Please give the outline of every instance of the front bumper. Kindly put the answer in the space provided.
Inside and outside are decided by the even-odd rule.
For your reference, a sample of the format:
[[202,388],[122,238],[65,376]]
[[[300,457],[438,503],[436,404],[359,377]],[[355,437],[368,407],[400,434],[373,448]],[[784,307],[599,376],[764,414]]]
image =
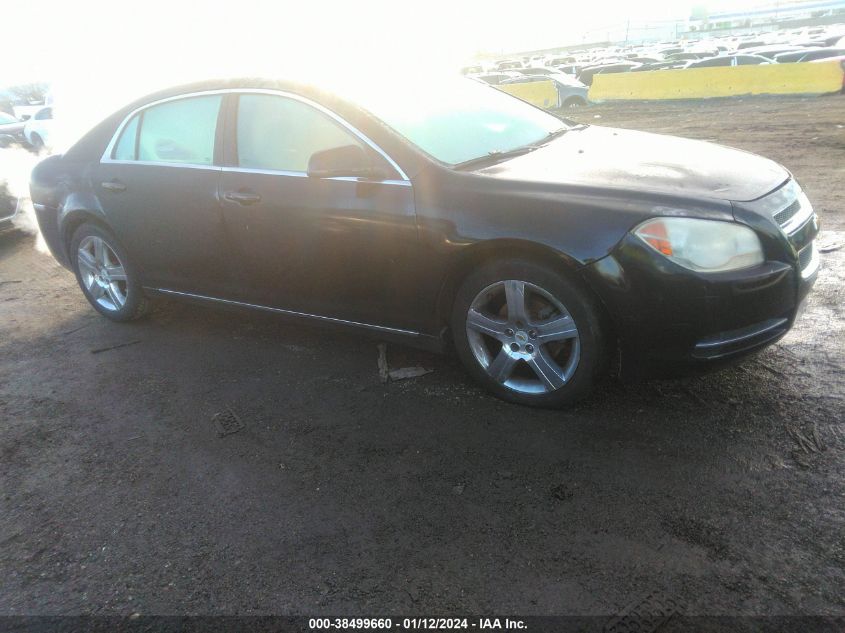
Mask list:
[[705,368],[736,359],[770,345],[786,334],[795,323],[818,274],[818,254],[814,241],[819,229],[814,214],[794,242],[769,220],[771,236],[760,235],[769,261],[753,268],[723,273],[701,274],[681,267],[656,252],[634,236],[628,235],[612,254],[584,268],[584,276],[606,307],[614,323],[622,355],[622,374],[628,376],[668,374],[691,369]]

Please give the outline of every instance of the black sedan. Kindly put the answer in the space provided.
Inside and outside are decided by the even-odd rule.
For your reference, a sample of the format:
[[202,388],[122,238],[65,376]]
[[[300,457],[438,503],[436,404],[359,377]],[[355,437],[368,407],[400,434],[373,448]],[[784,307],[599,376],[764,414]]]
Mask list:
[[845,55],[845,48],[833,47],[829,47],[821,48],[817,47],[802,50],[787,52],[775,55],[774,59],[779,63],[795,63],[806,62]]
[[794,323],[818,270],[817,217],[799,186],[784,168],[766,159],[710,143],[571,123],[478,82],[457,79],[443,87],[427,86],[425,99],[416,91],[328,91],[289,82],[245,80],[200,83],[164,91],[126,106],[92,130],[67,152],[41,161],[32,174],[31,193],[43,235],[56,258],[75,273],[84,294],[97,312],[123,322],[144,315],[152,296],[161,295],[255,309],[368,330],[440,350],[453,346],[471,374],[495,394],[510,401],[539,406],[562,406],[583,395],[613,364],[632,374],[717,364],[759,349],[783,336]]

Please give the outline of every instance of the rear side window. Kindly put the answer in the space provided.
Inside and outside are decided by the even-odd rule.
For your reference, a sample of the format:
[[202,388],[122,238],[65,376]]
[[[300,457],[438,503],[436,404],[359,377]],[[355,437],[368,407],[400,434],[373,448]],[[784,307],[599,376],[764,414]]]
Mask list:
[[136,160],[136,145],[138,125],[141,115],[139,114],[133,117],[125,127],[116,146],[112,157],[117,160]]
[[273,95],[255,94],[244,94],[239,97],[237,128],[238,165],[243,168],[282,171],[305,172],[310,158],[314,153],[333,148],[351,145],[361,146],[359,139],[330,117],[311,106],[298,100]]
[[212,165],[214,160],[215,136],[222,95],[209,95],[176,100],[149,107],[133,117],[125,127],[114,149],[113,156],[114,160],[135,160],[145,162],[159,162],[179,164]]

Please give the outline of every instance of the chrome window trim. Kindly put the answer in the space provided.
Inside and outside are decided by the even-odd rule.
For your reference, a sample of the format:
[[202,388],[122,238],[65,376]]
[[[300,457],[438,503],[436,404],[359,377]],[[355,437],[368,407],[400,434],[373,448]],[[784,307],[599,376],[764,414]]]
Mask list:
[[375,182],[406,182],[410,184],[410,178],[393,159],[373,141],[362,132],[331,110],[312,100],[297,94],[282,90],[253,88],[228,88],[180,94],[150,102],[139,107],[130,112],[123,120],[113,135],[101,158],[99,163],[120,164],[152,164],[165,166],[214,168],[232,171],[244,171],[250,173],[268,173],[280,175],[294,175],[305,172],[280,172],[269,170],[252,170],[236,167],[224,167],[216,165],[198,165],[186,163],[174,163],[155,161],[133,161],[117,160],[112,158],[115,145],[128,122],[136,115],[142,111],[154,106],[173,101],[203,96],[234,94],[265,94],[279,96],[296,100],[306,104],[330,117],[379,154],[393,167],[400,176],[400,181],[371,181]]
[[[244,173],[307,178],[308,174],[304,171],[276,170],[237,167],[227,167],[220,168],[223,173]],[[348,176],[338,176],[334,177],[319,178],[321,180],[327,180],[357,182],[365,182],[377,184],[395,185],[402,186],[411,186],[410,181],[390,179],[382,180],[376,180],[358,177]]]
[[372,183],[370,184],[390,185],[405,186],[409,187],[412,186],[410,181],[406,180],[397,180],[393,179],[379,180],[358,177],[339,176],[333,177],[324,178],[324,180],[329,180],[351,182]]
[[261,310],[303,318],[307,318],[344,325],[359,327],[385,332],[410,336],[420,336],[419,332],[353,321],[332,317],[307,313],[238,301],[213,297],[197,294],[161,288],[147,288],[151,290],[167,294],[220,303]]
[[233,167],[225,166],[220,169],[226,173],[247,173],[254,174],[275,175],[295,177],[308,177],[307,172],[303,171],[279,170],[253,168]]
[[111,159],[106,161],[101,160],[101,163],[115,164],[136,165],[159,167],[171,167],[195,169],[201,169],[215,171],[222,171],[221,166],[189,163],[182,163],[158,161],[147,161],[119,160]]

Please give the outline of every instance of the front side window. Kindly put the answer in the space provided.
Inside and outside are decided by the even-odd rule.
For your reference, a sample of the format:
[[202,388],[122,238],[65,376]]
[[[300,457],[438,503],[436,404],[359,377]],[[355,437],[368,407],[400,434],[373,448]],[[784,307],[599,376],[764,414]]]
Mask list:
[[239,98],[237,128],[237,143],[238,165],[243,168],[279,171],[306,172],[310,158],[316,152],[349,145],[361,145],[358,139],[346,129],[330,117],[311,106],[298,100],[274,95],[256,94],[242,94]]
[[130,160],[200,165],[212,165],[214,160],[214,149],[218,115],[222,99],[222,95],[208,95],[175,100],[149,107],[133,117],[124,128],[112,154],[114,160]]
[[34,119],[37,120],[45,120],[52,119],[52,108],[44,108],[40,110],[35,114]]

